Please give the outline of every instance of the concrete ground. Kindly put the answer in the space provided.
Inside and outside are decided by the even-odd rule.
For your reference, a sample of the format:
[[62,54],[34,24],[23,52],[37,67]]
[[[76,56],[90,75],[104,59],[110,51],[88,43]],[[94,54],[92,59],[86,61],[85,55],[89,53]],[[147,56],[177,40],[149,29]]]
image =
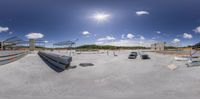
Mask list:
[[[138,58],[134,60],[130,60],[126,57],[128,57],[129,51],[121,51],[115,53],[119,56],[108,55],[107,57],[106,53],[98,54],[77,54],[73,56],[72,66],[76,65],[78,67],[71,69],[69,69],[59,73],[56,72],[50,68],[44,63],[36,53],[32,53],[17,61],[0,67],[0,99],[199,99],[200,95],[200,67],[186,67],[185,62],[179,62],[173,61],[173,56],[153,53],[148,53],[151,59],[147,60],[141,60],[138,56]],[[172,71],[166,66],[170,64],[174,64],[178,66],[177,70]],[[95,66],[82,67],[78,65],[81,63],[93,63]],[[67,54],[63,52],[59,54]]]

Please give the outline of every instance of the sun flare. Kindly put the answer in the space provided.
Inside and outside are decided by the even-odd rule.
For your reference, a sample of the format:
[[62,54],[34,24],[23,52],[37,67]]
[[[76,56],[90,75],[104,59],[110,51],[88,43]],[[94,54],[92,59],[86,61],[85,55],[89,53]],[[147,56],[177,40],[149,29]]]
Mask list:
[[103,22],[109,19],[110,15],[105,13],[95,13],[92,18],[95,19],[99,24],[99,22]]

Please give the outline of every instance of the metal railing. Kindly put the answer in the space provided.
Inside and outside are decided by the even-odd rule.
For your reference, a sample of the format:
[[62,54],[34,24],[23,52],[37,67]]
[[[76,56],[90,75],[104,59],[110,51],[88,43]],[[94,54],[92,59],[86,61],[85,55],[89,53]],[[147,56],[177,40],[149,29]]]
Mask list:
[[0,51],[0,65],[2,65],[10,63],[15,61],[23,57],[28,54],[28,51]]

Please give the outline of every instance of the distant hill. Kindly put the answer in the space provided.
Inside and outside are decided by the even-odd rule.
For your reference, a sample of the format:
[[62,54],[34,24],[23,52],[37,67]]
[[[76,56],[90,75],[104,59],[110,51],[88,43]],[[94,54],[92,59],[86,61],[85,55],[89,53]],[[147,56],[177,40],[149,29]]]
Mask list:
[[112,50],[117,49],[148,49],[150,48],[139,46],[130,47],[118,46],[104,45],[83,45],[76,48],[79,49],[108,49]]

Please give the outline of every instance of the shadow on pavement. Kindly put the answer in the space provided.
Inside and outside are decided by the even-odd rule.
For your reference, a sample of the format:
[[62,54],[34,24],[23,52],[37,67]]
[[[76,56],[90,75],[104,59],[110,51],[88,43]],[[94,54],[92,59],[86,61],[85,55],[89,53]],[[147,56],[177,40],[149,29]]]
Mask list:
[[92,63],[80,63],[79,66],[83,67],[94,66],[94,64]]

